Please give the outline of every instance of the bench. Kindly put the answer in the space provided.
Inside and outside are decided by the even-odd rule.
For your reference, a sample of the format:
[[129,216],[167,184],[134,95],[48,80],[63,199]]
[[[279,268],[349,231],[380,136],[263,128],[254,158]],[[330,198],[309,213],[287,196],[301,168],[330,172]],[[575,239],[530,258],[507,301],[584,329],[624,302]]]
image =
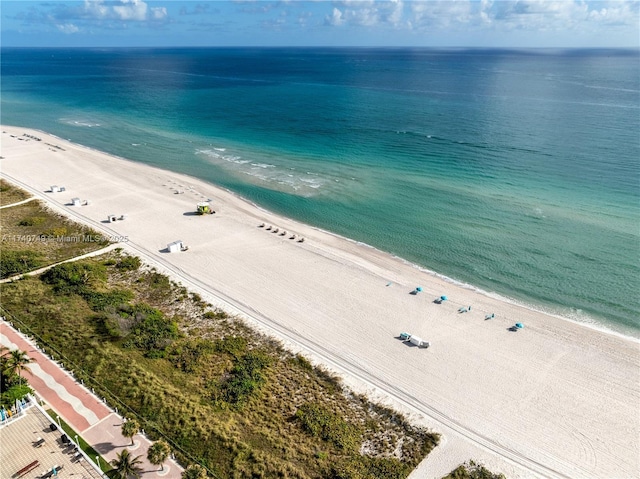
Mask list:
[[21,469],[16,473],[15,473],[13,477],[17,478],[21,477],[39,466],[39,462],[40,461],[36,460]]

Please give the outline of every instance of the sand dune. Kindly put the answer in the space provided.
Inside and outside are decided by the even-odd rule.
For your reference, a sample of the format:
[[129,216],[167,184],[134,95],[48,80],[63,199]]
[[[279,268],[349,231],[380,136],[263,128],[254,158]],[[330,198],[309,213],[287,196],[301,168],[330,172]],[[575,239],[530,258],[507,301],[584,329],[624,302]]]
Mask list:
[[[511,477],[631,478],[640,476],[639,442],[640,432],[640,352],[638,342],[539,313],[453,284],[374,249],[264,211],[226,191],[196,179],[123,160],[33,130],[3,126],[1,174],[68,215],[116,238],[127,237],[124,246],[214,302],[239,312],[292,347],[342,373],[347,383],[407,412],[413,420],[444,434],[443,445],[414,472],[414,477],[439,477],[466,459],[476,459]],[[431,342],[429,349],[412,348],[395,337],[404,330]],[[215,215],[193,216],[196,203],[211,197]],[[185,253],[166,253],[167,243],[180,239],[190,248]],[[89,206],[68,206],[72,197],[91,200]],[[53,184],[66,186],[65,193],[46,193]],[[526,327],[517,333],[507,330],[517,321]],[[128,217],[110,224],[106,221],[109,214]],[[446,293],[448,300],[438,305],[432,300]],[[288,232],[285,236],[272,232],[275,227]],[[471,311],[459,314],[458,308],[472,306]],[[418,284],[424,291],[410,294]],[[288,239],[293,234],[306,240]],[[21,136],[26,133],[43,141]],[[492,312],[496,318],[484,320]]]

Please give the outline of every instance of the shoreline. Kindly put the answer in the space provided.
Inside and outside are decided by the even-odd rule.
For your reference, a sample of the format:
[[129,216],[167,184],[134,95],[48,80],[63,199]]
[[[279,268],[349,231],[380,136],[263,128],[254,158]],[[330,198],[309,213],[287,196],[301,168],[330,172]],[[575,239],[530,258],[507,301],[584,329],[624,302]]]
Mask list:
[[[320,362],[332,364],[346,372],[348,384],[354,382],[414,410],[413,419],[421,420],[446,438],[441,450],[425,460],[430,474],[471,458],[485,463],[493,472],[504,472],[510,477],[576,477],[637,476],[640,467],[632,452],[637,449],[640,417],[630,422],[628,413],[640,399],[640,387],[632,383],[638,372],[638,340],[506,301],[485,292],[459,284],[375,248],[269,212],[227,190],[195,178],[109,155],[29,128],[2,126],[18,136],[30,131],[64,145],[67,151],[48,151],[44,143],[2,137],[3,175],[29,185],[29,191],[74,219],[131,238],[129,246],[167,268],[181,282],[185,279],[215,296],[232,299],[244,314],[268,321],[302,345],[302,349]],[[410,348],[395,339],[402,329],[432,341],[431,349]],[[261,221],[306,237],[305,243],[292,242],[257,227]],[[198,217],[191,212],[200,196],[213,197],[216,216]],[[180,237],[191,247],[186,254],[161,253],[167,243]],[[91,199],[91,207],[71,207],[66,204],[72,196]],[[106,214],[128,214],[127,221],[106,224]],[[525,330],[516,334],[505,330],[517,320],[524,322]],[[66,193],[44,193],[52,183],[66,186]],[[185,194],[174,194],[167,184],[173,181],[184,188]],[[446,293],[450,300],[438,306],[431,300]],[[408,293],[419,284],[425,290],[416,296]],[[473,304],[473,310],[462,315],[456,310]],[[483,317],[495,310],[496,318],[488,322]]]
[[[485,290],[471,283],[453,278],[421,265],[362,241],[353,239],[326,229],[309,224],[302,223],[307,227],[361,247],[370,248],[379,254],[388,256],[422,272],[448,283],[499,301],[530,310],[535,313],[539,313],[591,329],[598,332],[619,337],[626,340],[631,340],[640,344],[640,329],[632,328],[625,325],[617,325],[619,329],[612,328],[611,323],[587,315],[584,320],[569,317],[557,311],[555,307],[544,308],[544,306],[511,297],[498,292]],[[168,173],[172,173],[188,179],[193,182],[200,182],[205,183],[216,189],[221,190],[266,214],[278,216],[283,216],[279,213],[275,213],[231,190],[223,186],[215,184],[191,175],[162,168],[101,151],[95,148],[71,141],[39,129],[9,125],[2,125],[2,128],[20,128],[52,137],[62,142],[71,144],[88,150],[96,154],[105,155],[133,165],[141,165]],[[303,222],[285,216],[286,220],[298,223]]]

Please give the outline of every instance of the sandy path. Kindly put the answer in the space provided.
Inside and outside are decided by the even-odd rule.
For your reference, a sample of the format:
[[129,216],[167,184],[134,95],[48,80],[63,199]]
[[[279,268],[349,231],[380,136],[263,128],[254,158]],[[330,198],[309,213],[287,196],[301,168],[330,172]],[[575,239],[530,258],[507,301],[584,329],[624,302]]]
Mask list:
[[[489,297],[444,281],[378,251],[266,212],[220,189],[195,179],[126,161],[23,128],[3,127],[1,173],[67,214],[116,237],[127,237],[126,246],[214,301],[228,304],[249,316],[290,345],[345,374],[349,385],[382,396],[445,435],[445,445],[416,471],[415,477],[438,477],[465,459],[474,458],[512,477],[640,477],[638,451],[640,431],[640,354],[638,342],[598,331]],[[394,339],[403,330],[431,340],[432,348],[419,350]],[[196,202],[211,197],[217,214],[203,217],[192,215]],[[190,247],[189,252],[172,254],[163,252],[169,242],[181,239]],[[262,222],[288,231],[287,237],[258,227]],[[71,198],[90,199],[90,206],[68,207]],[[65,185],[65,193],[45,193],[51,184]],[[108,214],[127,214],[127,220],[107,223]],[[515,334],[507,329],[517,321],[525,323],[525,329]],[[438,306],[431,300],[444,293],[450,300]],[[307,238],[303,244],[287,238],[292,232]],[[25,133],[40,137],[43,141],[17,140]],[[460,315],[458,307],[472,305],[472,311]],[[417,295],[408,294],[419,284],[424,291]],[[488,313],[495,313],[495,319],[484,321]]]

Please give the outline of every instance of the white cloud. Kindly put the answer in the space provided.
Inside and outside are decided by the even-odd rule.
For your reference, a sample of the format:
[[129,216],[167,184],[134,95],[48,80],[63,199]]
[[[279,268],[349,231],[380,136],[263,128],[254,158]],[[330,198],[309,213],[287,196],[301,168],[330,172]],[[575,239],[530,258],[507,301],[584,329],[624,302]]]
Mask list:
[[374,0],[344,0],[336,3],[332,15],[325,18],[325,23],[331,25],[340,25],[347,24],[355,26],[362,26],[371,27],[380,25],[383,26],[397,26],[403,23],[404,19],[404,3],[400,0],[372,1]]
[[146,2],[142,0],[119,0],[106,3],[104,0],[84,0],[84,16],[86,19],[103,20],[114,19],[122,21],[131,21],[142,22],[150,20],[159,21],[167,18],[167,12],[165,7],[157,7],[149,8]]
[[334,7],[332,12],[330,16],[328,14],[325,18],[325,24],[334,26],[338,26],[343,24],[344,22],[343,15],[341,11],[337,8]]
[[147,17],[147,5],[145,2],[138,0],[121,0],[124,5],[117,6],[113,6],[113,10],[120,20],[127,20],[144,21]]
[[402,22],[403,18],[403,12],[404,6],[401,0],[396,1],[392,2],[393,8],[391,12],[387,18],[388,22],[395,26],[397,26]]
[[57,24],[56,26],[60,32],[67,34],[72,34],[78,32],[80,29],[75,25],[71,23],[67,23],[65,24]]
[[640,24],[640,5],[636,2],[607,1],[596,6],[601,8],[595,8],[589,12],[589,20],[595,22],[602,24],[620,25],[627,24]]
[[151,17],[153,20],[157,20],[157,21],[166,19],[168,15],[165,7],[153,7],[155,8],[151,8]]

